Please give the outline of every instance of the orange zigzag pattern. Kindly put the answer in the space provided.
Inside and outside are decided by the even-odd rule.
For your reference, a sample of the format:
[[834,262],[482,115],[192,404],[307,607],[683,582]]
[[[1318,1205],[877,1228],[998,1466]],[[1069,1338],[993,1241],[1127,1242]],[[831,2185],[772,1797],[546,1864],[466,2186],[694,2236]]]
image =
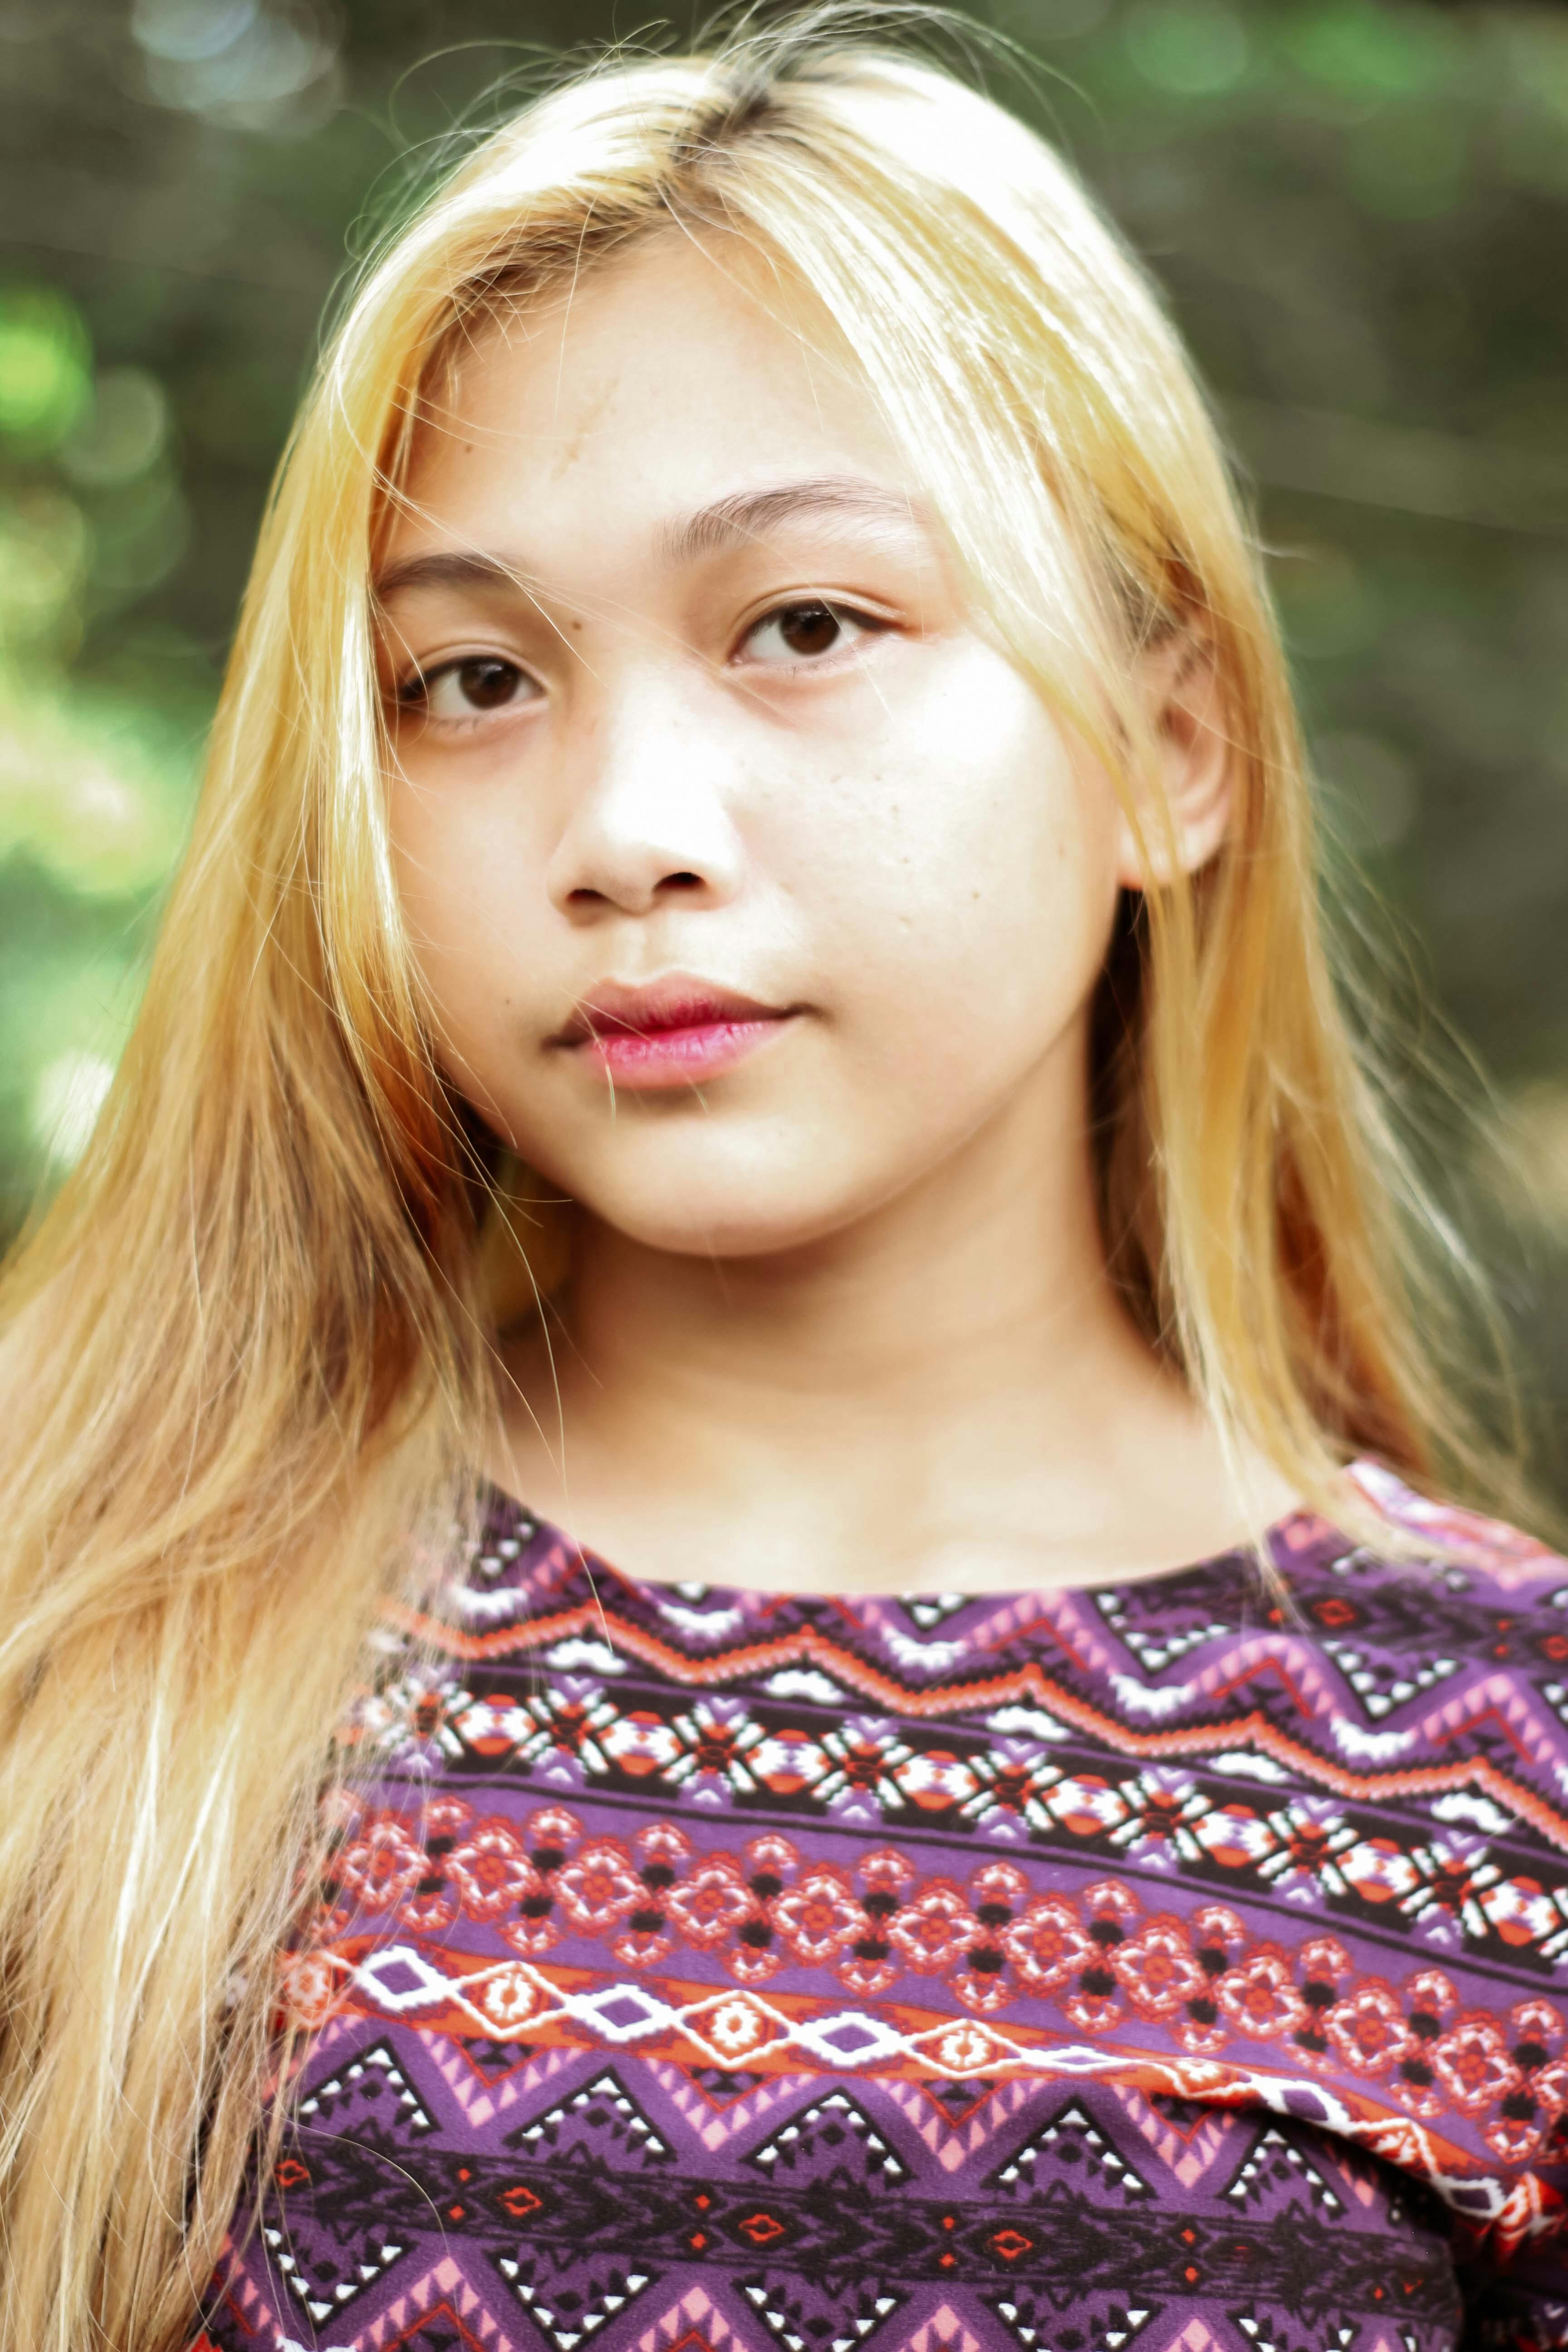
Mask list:
[[[916,1690],[810,1627],[696,1659],[598,1604],[581,1605],[478,1634],[454,1628],[431,1613],[395,1604],[387,1613],[392,1623],[429,1649],[468,1664],[527,1654],[575,1635],[598,1635],[672,1683],[710,1690],[729,1681],[808,1664],[879,1706],[923,1719],[982,1710],[1026,1698],[1117,1753],[1142,1761],[1200,1758],[1243,1749],[1259,1753],[1342,1799],[1367,1801],[1469,1789],[1484,1794],[1530,1824],[1558,1851],[1568,1855],[1568,1814],[1485,1759],[1362,1772],[1333,1761],[1284,1731],[1257,1709],[1225,1722],[1140,1732],[1068,1690],[1032,1661],[1001,1674]],[[1411,1727],[1415,1738],[1445,1741],[1490,1717],[1522,1758],[1547,1763],[1551,1752],[1544,1734],[1531,1738],[1531,1710],[1518,1686],[1500,1675],[1432,1709]],[[1272,1666],[1296,1698],[1276,1649],[1238,1661],[1235,1649],[1208,1669],[1205,1696],[1227,1696]]]

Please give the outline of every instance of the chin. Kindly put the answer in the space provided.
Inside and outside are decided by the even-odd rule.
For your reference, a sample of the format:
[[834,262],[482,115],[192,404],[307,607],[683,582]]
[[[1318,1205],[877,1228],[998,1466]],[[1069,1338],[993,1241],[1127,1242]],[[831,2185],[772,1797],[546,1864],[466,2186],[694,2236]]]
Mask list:
[[744,1171],[725,1181],[711,1171],[679,1183],[645,1185],[626,1192],[618,1186],[583,1185],[576,1197],[602,1222],[643,1246],[673,1255],[729,1259],[764,1257],[809,1247],[852,1224],[873,1205],[856,1192],[826,1190],[802,1174],[799,1181],[781,1181],[775,1170],[763,1176]]

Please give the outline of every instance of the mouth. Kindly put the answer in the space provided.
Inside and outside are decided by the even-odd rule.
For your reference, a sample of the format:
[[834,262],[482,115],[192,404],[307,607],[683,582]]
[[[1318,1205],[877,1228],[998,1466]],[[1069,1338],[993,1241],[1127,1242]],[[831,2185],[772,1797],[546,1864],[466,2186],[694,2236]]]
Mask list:
[[679,974],[635,987],[607,979],[584,993],[572,1017],[547,1044],[595,1068],[619,1087],[647,1089],[690,1085],[734,1066],[792,1025],[803,1008],[798,1005],[779,1006],[708,982]]

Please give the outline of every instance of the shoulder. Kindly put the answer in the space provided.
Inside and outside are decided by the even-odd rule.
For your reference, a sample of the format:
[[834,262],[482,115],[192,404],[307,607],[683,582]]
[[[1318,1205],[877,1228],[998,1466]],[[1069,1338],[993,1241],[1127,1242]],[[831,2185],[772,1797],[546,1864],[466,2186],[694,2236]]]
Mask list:
[[1374,1516],[1356,1511],[1354,1533],[1303,1512],[1276,1531],[1274,1557],[1283,1587],[1276,1637],[1306,1675],[1298,1701],[1304,1739],[1336,1759],[1345,1792],[1395,1811],[1544,1841],[1560,1869],[1568,1856],[1568,1559],[1509,1524],[1423,1496],[1382,1465],[1359,1463],[1351,1475]]
[[1479,1579],[1500,1591],[1527,1597],[1568,1583],[1568,1559],[1542,1541],[1502,1521],[1422,1495],[1381,1464],[1363,1459],[1353,1465],[1349,1474],[1356,1488],[1396,1538],[1401,1553],[1411,1549]]
[[1507,1679],[1517,1686],[1513,1703],[1552,1718],[1547,1743],[1560,1755],[1568,1781],[1568,1559],[1531,1535],[1500,1521],[1420,1493],[1382,1465],[1361,1460],[1348,1473],[1354,1491],[1341,1524],[1302,1510],[1274,1529],[1271,1551],[1283,1587],[1278,1622],[1312,1638],[1334,1668],[1333,1681],[1346,1707],[1400,1722],[1406,1744],[1426,1738],[1447,1748],[1458,1732],[1455,1711],[1465,1690],[1489,1717]]

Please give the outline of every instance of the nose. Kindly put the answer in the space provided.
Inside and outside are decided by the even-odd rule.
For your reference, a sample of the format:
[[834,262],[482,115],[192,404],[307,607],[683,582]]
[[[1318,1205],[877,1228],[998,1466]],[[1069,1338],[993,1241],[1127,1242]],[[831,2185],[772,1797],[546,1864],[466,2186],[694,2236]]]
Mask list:
[[720,905],[732,898],[741,882],[742,851],[725,789],[735,764],[682,680],[646,671],[624,684],[601,711],[575,769],[570,810],[548,865],[547,883],[552,904],[575,920],[591,920],[611,911],[645,916],[673,898]]

